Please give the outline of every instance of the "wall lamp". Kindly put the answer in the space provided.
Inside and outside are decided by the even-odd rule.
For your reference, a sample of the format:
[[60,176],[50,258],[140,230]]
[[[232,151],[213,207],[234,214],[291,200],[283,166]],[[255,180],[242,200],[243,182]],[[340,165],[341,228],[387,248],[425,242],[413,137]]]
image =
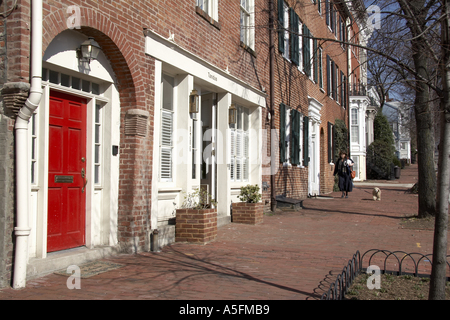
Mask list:
[[86,62],[90,63],[92,59],[93,60],[96,60],[101,49],[100,45],[91,37],[89,37],[88,40],[84,41],[77,50],[77,58],[78,58],[80,62]]

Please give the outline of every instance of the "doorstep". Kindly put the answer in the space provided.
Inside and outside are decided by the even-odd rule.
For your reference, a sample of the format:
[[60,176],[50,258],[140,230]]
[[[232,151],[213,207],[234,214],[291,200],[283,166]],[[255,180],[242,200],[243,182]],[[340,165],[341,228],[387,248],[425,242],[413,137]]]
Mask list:
[[119,247],[101,246],[90,249],[83,247],[48,253],[46,258],[41,259],[35,258],[30,259],[27,265],[27,280],[38,278],[52,273],[58,270],[66,268],[72,265],[80,265],[84,263],[108,257],[114,255],[121,253]]

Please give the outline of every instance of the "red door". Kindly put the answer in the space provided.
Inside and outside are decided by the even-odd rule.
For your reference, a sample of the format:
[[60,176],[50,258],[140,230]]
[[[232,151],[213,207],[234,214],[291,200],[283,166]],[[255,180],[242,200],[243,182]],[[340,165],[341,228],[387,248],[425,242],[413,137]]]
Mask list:
[[85,245],[85,226],[86,194],[84,189],[86,181],[86,100],[73,96],[52,91],[50,95],[49,128],[49,161],[48,208],[47,251],[52,252],[81,246]]

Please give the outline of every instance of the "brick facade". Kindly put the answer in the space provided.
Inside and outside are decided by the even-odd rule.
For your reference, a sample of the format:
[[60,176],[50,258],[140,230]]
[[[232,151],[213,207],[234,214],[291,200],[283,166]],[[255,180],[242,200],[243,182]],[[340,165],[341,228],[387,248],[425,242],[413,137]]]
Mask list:
[[[68,6],[75,5],[80,6],[81,28],[73,30],[92,37],[98,42],[109,61],[116,77],[121,105],[118,234],[120,243],[125,251],[132,252],[143,250],[146,244],[146,233],[154,227],[150,225],[151,191],[154,143],[153,139],[154,117],[155,85],[154,80],[155,60],[144,53],[145,39],[142,31],[146,28],[165,38],[173,35],[177,45],[216,67],[228,71],[231,75],[261,91],[269,92],[268,1],[255,1],[255,49],[250,49],[240,42],[240,12],[239,1],[219,0],[217,22],[196,7],[196,1],[138,1],[130,2],[103,0],[96,1],[84,0],[45,0],[43,6],[43,54],[53,39],[67,28]],[[333,123],[338,118],[347,121],[347,110],[326,95],[326,55],[330,55],[342,71],[347,74],[347,55],[338,43],[322,43],[323,51],[322,64],[324,71],[324,86],[323,90],[275,49],[274,103],[275,107],[274,119],[278,133],[280,124],[279,105],[282,103],[308,116],[308,95],[322,104],[320,132],[320,153],[321,193],[332,192],[334,167],[327,162],[328,122]],[[29,82],[30,32],[30,0],[18,0],[17,7],[5,21],[0,21],[0,76],[5,73],[4,82]],[[0,265],[2,270],[11,270],[12,259],[14,191],[14,145],[13,135],[14,115],[0,113],[0,135],[6,137],[6,148],[0,151],[0,160],[3,166],[0,175],[0,199],[6,199],[0,209],[5,205],[5,216],[0,216],[0,241],[5,244],[0,253],[4,265]],[[261,181],[269,183],[269,189],[263,192],[263,203],[270,199],[270,188],[276,188],[276,194],[297,198],[306,198],[308,194],[308,168],[284,167],[276,154],[278,170],[275,187],[270,185],[270,175],[264,175]],[[319,14],[315,5],[309,0],[298,1],[288,0],[289,6],[294,8],[302,22],[307,25],[315,37],[335,37],[325,24],[325,9]],[[129,109],[149,111],[148,132],[145,137],[125,135],[124,120]],[[267,109],[263,109],[262,122],[270,143],[270,127],[267,118]],[[7,60],[3,55],[5,44],[7,48]],[[270,148],[265,148],[267,156],[270,156]],[[8,30],[5,42],[5,26]],[[274,43],[278,41],[275,32]],[[8,5],[14,1],[5,1]]]

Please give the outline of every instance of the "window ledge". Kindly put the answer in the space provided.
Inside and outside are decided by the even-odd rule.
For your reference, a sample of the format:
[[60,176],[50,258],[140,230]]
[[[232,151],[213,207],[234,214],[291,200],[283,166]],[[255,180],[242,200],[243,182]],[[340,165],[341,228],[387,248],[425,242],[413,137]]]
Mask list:
[[219,30],[221,29],[221,24],[217,21],[215,20],[211,17],[203,10],[198,6],[196,6],[196,13],[206,20],[207,21],[212,25]]
[[283,167],[287,167],[288,168],[292,167],[292,164],[288,162],[284,162],[283,165]]
[[256,52],[249,46],[243,42],[241,40],[240,42],[240,46],[245,50],[250,53],[250,54],[256,58],[257,56]]

